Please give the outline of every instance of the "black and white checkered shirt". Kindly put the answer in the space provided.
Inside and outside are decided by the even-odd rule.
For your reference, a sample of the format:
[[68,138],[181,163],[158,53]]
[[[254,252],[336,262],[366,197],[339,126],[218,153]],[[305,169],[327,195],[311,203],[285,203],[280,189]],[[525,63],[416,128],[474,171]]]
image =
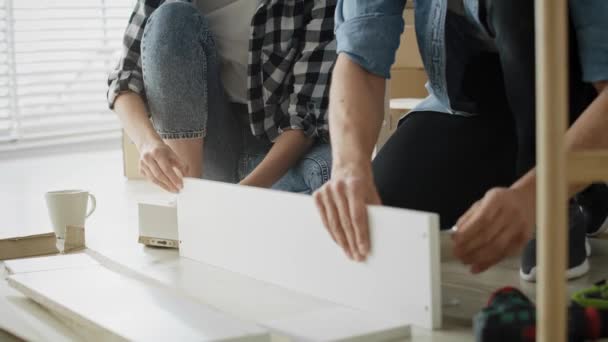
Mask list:
[[[295,129],[302,130],[308,136],[329,140],[327,112],[331,73],[336,57],[336,45],[334,37],[334,14],[337,0],[262,0],[252,20],[252,35],[249,46],[248,89],[248,105],[252,132],[255,136],[267,138],[273,142],[284,130]],[[124,36],[123,52],[116,69],[111,72],[108,81],[108,101],[111,109],[119,92],[132,91],[139,94],[145,99],[145,86],[143,81],[140,50],[143,33],[147,20],[154,10],[168,0],[138,0],[130,19]]]

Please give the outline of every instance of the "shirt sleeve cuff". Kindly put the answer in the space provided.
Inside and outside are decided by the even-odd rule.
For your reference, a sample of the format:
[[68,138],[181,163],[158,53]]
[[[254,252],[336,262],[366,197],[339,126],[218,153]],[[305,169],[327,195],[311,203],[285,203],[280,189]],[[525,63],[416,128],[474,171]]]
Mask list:
[[339,25],[336,30],[337,46],[337,53],[345,53],[355,62],[368,71],[384,78],[390,78],[390,69],[395,60],[395,53],[399,46],[401,33],[403,32],[404,24],[402,16],[395,15],[385,16],[379,16],[369,15],[348,20]]
[[131,71],[118,70],[111,73],[108,79],[108,84],[109,86],[107,94],[108,107],[113,110],[116,99],[121,93],[129,91],[137,93],[145,100],[144,88],[142,79],[135,73]]

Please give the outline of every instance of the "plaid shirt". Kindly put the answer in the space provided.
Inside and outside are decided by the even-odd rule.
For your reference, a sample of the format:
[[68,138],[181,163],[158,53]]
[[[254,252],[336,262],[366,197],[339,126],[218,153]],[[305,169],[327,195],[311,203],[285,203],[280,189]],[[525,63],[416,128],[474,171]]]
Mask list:
[[[336,56],[336,45],[334,37],[334,14],[337,0],[262,0],[252,20],[252,35],[249,45],[248,89],[248,106],[252,133],[257,137],[266,137],[273,142],[285,129],[301,129],[307,136],[329,140],[327,112],[331,72]],[[152,12],[166,1],[176,0],[138,0],[130,19],[124,37],[122,55],[116,68],[109,76],[108,102],[111,109],[119,92],[132,91],[139,94],[145,99],[145,87],[142,75],[140,48],[145,25]]]

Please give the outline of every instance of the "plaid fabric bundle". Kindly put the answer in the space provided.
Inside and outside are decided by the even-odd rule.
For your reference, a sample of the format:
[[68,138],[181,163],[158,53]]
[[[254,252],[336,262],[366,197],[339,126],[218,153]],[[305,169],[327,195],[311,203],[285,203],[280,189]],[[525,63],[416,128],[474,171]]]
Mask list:
[[[512,287],[505,287],[494,292],[490,298],[486,307],[474,317],[473,325],[477,342],[528,342],[535,341],[536,333],[535,321],[536,317],[535,306],[521,291]],[[593,341],[603,337],[608,337],[608,310],[601,310],[591,307],[584,307],[574,302],[568,309],[568,342]]]
[[[255,136],[267,138],[273,142],[285,129],[301,129],[307,136],[319,137],[328,142],[329,137],[327,113],[331,73],[336,57],[336,44],[334,36],[334,17],[336,0],[247,0],[261,2],[252,20],[252,36],[249,43],[248,92],[248,105],[252,132]],[[146,99],[141,64],[141,41],[147,20],[157,8],[164,3],[177,0],[138,0],[130,19],[123,40],[123,52],[117,66],[108,79],[108,101],[111,109],[119,93],[126,91],[133,91]]]

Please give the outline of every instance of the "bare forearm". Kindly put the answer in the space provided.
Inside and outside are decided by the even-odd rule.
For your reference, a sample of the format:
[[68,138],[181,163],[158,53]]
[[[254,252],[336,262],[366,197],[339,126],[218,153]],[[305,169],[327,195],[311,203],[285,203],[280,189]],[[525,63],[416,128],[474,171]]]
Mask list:
[[121,122],[127,134],[139,149],[146,143],[161,141],[160,138],[148,117],[145,104],[142,99],[138,94],[131,92],[125,92],[118,96],[115,103],[114,110]]
[[270,187],[280,179],[292,166],[296,164],[305,153],[309,150],[313,143],[313,139],[305,136],[301,130],[289,130],[280,135],[269,152],[261,163],[244,179],[239,184],[260,187]]
[[339,170],[348,166],[365,167],[370,167],[371,156],[382,124],[384,108],[385,80],[366,71],[342,53],[338,58],[333,74],[330,100],[330,131],[331,135],[334,170]]
[[[595,84],[598,91],[598,96],[591,104],[581,115],[575,123],[570,127],[565,136],[565,147],[566,151],[586,150],[608,148],[608,115],[608,81]],[[536,177],[535,168],[525,175],[511,187],[526,192],[531,198],[535,198],[535,191]],[[575,194],[589,184],[577,184],[569,186],[568,190],[570,196]]]

